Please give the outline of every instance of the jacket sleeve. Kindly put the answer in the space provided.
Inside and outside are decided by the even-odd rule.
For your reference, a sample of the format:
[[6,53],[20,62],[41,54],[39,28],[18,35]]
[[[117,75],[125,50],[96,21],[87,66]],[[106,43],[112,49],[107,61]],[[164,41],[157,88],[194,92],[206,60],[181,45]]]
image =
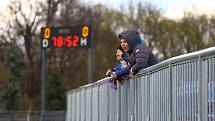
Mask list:
[[127,67],[121,70],[116,73],[117,74],[117,78],[120,78],[126,75],[129,75],[129,71],[130,73],[129,68],[127,65]]
[[148,63],[149,58],[150,54],[149,50],[145,48],[139,48],[141,49],[136,49],[135,54],[135,61],[136,63],[131,67],[133,72],[136,73],[140,70],[148,67],[149,66]]

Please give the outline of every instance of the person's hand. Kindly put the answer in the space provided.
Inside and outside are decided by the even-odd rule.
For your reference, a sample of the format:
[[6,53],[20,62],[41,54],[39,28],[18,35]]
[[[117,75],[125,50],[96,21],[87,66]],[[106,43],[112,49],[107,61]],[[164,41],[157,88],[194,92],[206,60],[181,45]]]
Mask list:
[[122,78],[118,78],[117,82],[121,84],[123,84],[124,83],[124,79]]
[[134,73],[131,67],[130,71],[130,75],[133,75]]
[[132,68],[131,67],[129,75],[133,76],[137,74],[137,72],[134,72]]
[[114,83],[117,79],[117,74],[114,74],[111,78],[113,81]]
[[108,71],[107,69],[106,76],[111,76],[111,72],[112,72],[110,68]]
[[125,60],[121,60],[122,67],[125,68],[127,67],[127,62]]

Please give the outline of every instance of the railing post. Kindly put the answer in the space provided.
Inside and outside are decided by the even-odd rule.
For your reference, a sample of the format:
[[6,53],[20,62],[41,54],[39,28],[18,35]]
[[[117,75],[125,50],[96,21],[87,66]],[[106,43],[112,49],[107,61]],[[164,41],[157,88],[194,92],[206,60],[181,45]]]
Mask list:
[[[171,78],[170,78],[172,90],[171,88],[172,92],[171,90],[171,104],[172,102],[171,109],[172,114],[171,117],[171,121],[176,121],[176,97],[177,93],[176,82],[176,80],[177,82],[176,77],[174,77],[173,78],[173,73],[177,73],[176,72],[177,67],[174,71],[173,68],[172,64],[170,61],[171,69]],[[174,75],[175,76],[176,76],[176,74]]]
[[[66,109],[67,107],[66,117],[66,121],[71,121],[72,107],[71,109],[72,105],[72,97],[71,93],[67,93],[67,105]],[[31,118],[27,117],[27,121],[30,121],[30,119]],[[31,111],[31,110],[30,109],[30,111]],[[29,113],[30,113],[30,112],[29,111]],[[30,116],[30,115],[29,114],[29,116]]]
[[117,99],[118,97],[117,101],[118,111],[117,117],[117,121],[121,121],[121,87],[118,83],[117,85]]
[[81,89],[79,89],[79,121],[81,121]]
[[98,100],[98,121],[99,121],[100,116],[99,115],[99,110],[100,112],[99,107],[99,100],[100,102],[99,97],[99,85],[100,87],[99,83],[97,83],[97,87],[98,89],[97,94],[98,98],[97,102]]
[[138,110],[137,112],[138,106],[138,101],[137,103],[138,98],[138,94],[137,81],[138,81],[137,77],[135,77],[137,78],[133,77],[134,81],[134,114],[133,112],[134,116],[134,120],[137,121],[138,113],[137,115]]
[[[107,121],[109,121],[109,114],[110,114],[110,91],[109,91],[109,87],[107,83]],[[108,82],[107,82],[108,83]]]
[[86,121],[86,113],[87,115],[86,108],[87,110],[86,105],[87,107],[86,103],[87,99],[86,96],[87,98],[86,92],[86,88],[84,88],[84,96],[85,100],[84,109],[85,114],[84,117],[84,121]]
[[[208,107],[208,101],[207,97],[208,99],[207,92],[207,85],[208,81],[207,77],[208,75],[203,74],[203,70],[202,70],[203,68],[201,56],[199,53],[198,60],[198,72],[199,88],[199,110],[200,108],[199,112],[200,118],[199,116],[199,121],[208,121],[208,115],[207,117]],[[203,67],[206,68],[207,70],[207,67]],[[204,71],[206,71],[205,69]]]
[[133,75],[131,79],[133,80],[130,80],[130,99],[131,99],[130,103],[131,109],[130,108],[131,117],[131,121],[134,121],[135,115],[135,106],[136,108],[135,99],[136,101],[135,97],[136,99],[135,90],[135,77],[134,79]]
[[173,113],[173,110],[175,110],[171,108],[175,107],[173,105],[174,101],[173,103],[173,88],[174,90],[173,86],[173,82],[171,81],[173,81],[172,76],[172,65],[170,61],[169,63],[169,82],[170,80],[169,85],[170,91],[169,92],[170,98],[169,96],[170,100],[170,105],[169,103],[170,107],[170,108],[169,112],[170,110],[169,115],[169,121],[174,121],[172,117]]
[[[125,104],[127,105],[125,115],[126,113],[126,121],[129,121],[128,114],[128,104],[129,100],[128,95],[128,88],[126,88],[125,91],[126,92],[125,95],[126,93],[125,98],[126,99]],[[126,83],[126,87],[128,87],[129,82],[127,80]]]
[[74,91],[75,95],[74,98],[75,96],[74,103],[75,104],[74,107],[75,108],[74,111],[75,109],[74,116],[74,120],[76,120],[76,111],[77,113],[76,104],[77,106],[76,102],[76,98],[77,90]]
[[93,95],[92,91],[93,93],[92,88],[91,86],[90,89],[91,93],[90,91],[91,95],[91,100],[90,98],[91,102],[91,109],[90,107],[91,111],[90,115],[91,113],[90,121],[92,121],[92,115],[93,117],[92,113],[93,115],[92,111],[93,113],[92,104],[93,104],[92,101],[93,103],[92,98],[92,93]]
[[150,81],[150,72],[149,70],[148,70],[147,74],[148,72],[147,77],[147,94],[148,92],[147,97],[148,97],[147,100],[147,121],[150,121],[150,107],[151,109],[150,101],[151,97],[150,92],[150,86],[151,88]]
[[173,66],[170,60],[169,65],[169,76],[170,86],[169,84],[170,88],[170,93],[169,91],[170,99],[170,110],[169,117],[169,121],[176,121],[176,80],[173,79],[173,72],[174,74]]

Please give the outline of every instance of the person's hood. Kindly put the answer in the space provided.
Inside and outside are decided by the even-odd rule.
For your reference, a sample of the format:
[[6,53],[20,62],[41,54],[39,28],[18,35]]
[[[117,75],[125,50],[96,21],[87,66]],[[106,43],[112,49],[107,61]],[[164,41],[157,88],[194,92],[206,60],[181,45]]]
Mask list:
[[129,52],[132,52],[135,47],[139,44],[141,39],[138,32],[135,30],[128,30],[126,31],[125,31],[119,34],[119,38],[121,39],[122,38],[126,39],[125,40],[128,44],[129,48]]

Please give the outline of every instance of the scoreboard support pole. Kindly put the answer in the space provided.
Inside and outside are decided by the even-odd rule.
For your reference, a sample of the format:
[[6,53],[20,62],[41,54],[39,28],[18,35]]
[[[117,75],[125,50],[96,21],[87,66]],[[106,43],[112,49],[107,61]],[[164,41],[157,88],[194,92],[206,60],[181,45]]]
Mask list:
[[90,34],[90,41],[91,39],[90,46],[88,48],[88,83],[92,83],[93,81],[93,28],[91,28],[91,30],[89,34]]
[[41,47],[41,110],[40,121],[46,121],[44,120],[45,112],[45,107],[46,103],[45,100],[46,102],[45,98],[46,100],[45,93],[45,89],[46,85],[45,81],[46,73],[45,69],[46,63],[46,49]]
[[88,83],[92,83],[93,82],[92,77],[92,57],[93,59],[92,55],[93,57],[92,51],[93,53],[92,48],[91,46],[89,49],[88,47]]

